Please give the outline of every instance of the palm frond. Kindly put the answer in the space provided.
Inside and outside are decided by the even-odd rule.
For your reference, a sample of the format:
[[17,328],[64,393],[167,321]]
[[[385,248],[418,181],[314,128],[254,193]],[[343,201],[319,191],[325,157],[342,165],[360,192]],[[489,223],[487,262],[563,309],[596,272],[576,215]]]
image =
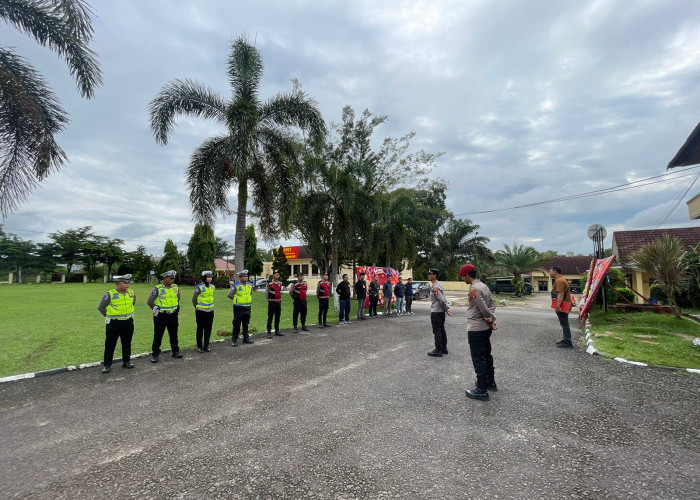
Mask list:
[[67,121],[66,113],[60,106],[56,97],[48,88],[44,81],[27,61],[9,50],[0,48],[0,81],[4,82],[0,88],[0,212],[4,218],[17,207],[46,176],[52,171],[58,170],[66,160],[66,155],[56,142],[55,137],[62,129]]
[[92,27],[89,15],[89,8],[81,0],[63,0],[59,3],[21,0],[3,0],[0,4],[0,18],[32,37],[42,46],[46,46],[56,53],[67,62],[70,73],[75,79],[83,97],[92,98],[95,88],[103,82],[95,53],[88,47],[92,34]]
[[262,105],[260,117],[262,123],[271,126],[275,125],[287,127],[296,127],[308,133],[310,142],[315,146],[321,146],[327,132],[326,126],[321,113],[317,106],[316,102],[300,89],[296,89],[289,93],[279,94]]
[[239,37],[232,42],[231,47],[231,51],[228,58],[228,71],[230,83],[233,89],[233,93],[236,99],[241,98],[248,101],[256,101],[263,70],[262,58],[257,48],[252,45],[243,37]]
[[213,118],[225,124],[226,104],[213,90],[197,82],[188,79],[182,80],[176,79],[164,87],[158,95],[149,103],[150,124],[157,142],[167,145],[169,135],[172,130],[176,115],[185,114],[207,118]]
[[226,215],[231,213],[227,198],[233,178],[232,171],[228,158],[230,145],[227,136],[219,136],[207,140],[194,151],[186,173],[186,181],[190,192],[189,201],[193,214],[193,220],[198,223],[213,226],[218,211]]
[[288,217],[288,212],[281,205],[278,200],[277,193],[270,175],[266,170],[266,166],[263,159],[256,153],[253,157],[253,159],[248,178],[252,185],[251,197],[258,216],[259,223],[259,227],[264,238],[268,239],[273,237],[278,231],[280,227],[279,220],[283,217]]

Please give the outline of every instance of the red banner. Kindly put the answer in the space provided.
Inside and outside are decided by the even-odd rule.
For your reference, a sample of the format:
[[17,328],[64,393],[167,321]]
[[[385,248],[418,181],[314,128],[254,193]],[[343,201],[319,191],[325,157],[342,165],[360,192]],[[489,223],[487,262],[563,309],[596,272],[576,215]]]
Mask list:
[[292,246],[288,247],[283,247],[284,254],[286,259],[289,260],[295,260],[299,258],[300,248],[302,247],[298,246]]
[[579,318],[585,321],[595,300],[596,295],[598,291],[604,284],[606,275],[616,258],[614,254],[611,257],[592,261],[592,267],[587,280],[587,287],[581,299],[579,310]]
[[[388,279],[392,283],[392,287],[397,283],[400,275],[398,271],[390,267],[380,267],[371,266],[367,267],[355,267],[356,279],[358,279],[359,281],[360,273],[364,272],[366,275],[366,279],[367,283],[374,280],[375,274],[377,277],[381,288]],[[383,291],[380,289],[378,305],[383,305]],[[365,302],[365,307],[369,307],[369,298],[368,296]]]

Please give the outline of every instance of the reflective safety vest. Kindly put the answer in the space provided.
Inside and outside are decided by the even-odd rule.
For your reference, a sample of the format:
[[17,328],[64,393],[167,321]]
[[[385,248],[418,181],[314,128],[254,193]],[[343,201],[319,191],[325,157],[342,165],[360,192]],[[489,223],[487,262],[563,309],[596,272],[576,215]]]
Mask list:
[[134,293],[130,288],[123,294],[119,293],[115,288],[106,292],[110,295],[110,300],[106,307],[106,317],[109,319],[125,319],[132,318],[134,313]]
[[250,306],[252,302],[252,286],[246,283],[245,285],[240,283],[241,282],[237,282],[232,286],[235,290],[234,294],[232,298],[234,305],[243,306]]
[[155,287],[157,291],[157,296],[155,300],[155,305],[159,307],[161,311],[174,311],[179,307],[178,298],[178,286],[173,284],[170,288],[166,288],[164,285],[160,284]]
[[212,310],[214,307],[214,294],[215,286],[213,285],[206,286],[205,284],[200,284],[196,286],[198,287],[200,293],[197,296],[197,304],[196,309],[201,310]]

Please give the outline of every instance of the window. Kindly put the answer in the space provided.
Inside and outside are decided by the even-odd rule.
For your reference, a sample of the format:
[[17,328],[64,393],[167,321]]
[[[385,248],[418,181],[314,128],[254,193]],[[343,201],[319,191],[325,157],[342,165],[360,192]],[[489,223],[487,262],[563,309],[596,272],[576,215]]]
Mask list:
[[304,264],[302,265],[301,266],[301,273],[305,275],[306,276],[308,276],[308,272],[309,266],[308,264]]
[[319,275],[319,271],[318,266],[314,263],[312,263],[312,275],[317,276]]

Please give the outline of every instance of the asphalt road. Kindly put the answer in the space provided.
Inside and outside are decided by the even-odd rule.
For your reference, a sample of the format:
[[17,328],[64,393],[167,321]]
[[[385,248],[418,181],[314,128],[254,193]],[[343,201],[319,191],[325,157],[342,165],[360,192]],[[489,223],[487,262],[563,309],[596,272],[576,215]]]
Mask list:
[[561,333],[552,311],[512,308],[498,309],[500,329],[492,339],[499,391],[487,402],[468,400],[463,391],[474,383],[465,330],[465,310],[458,307],[447,325],[450,355],[439,359],[426,356],[432,345],[427,305],[423,300],[414,316],[371,320],[267,340],[258,336],[253,346],[214,345],[212,354],[186,353],[182,361],[163,356],[157,366],[140,357],[134,370],[122,370],[117,364],[109,376],[96,368],[0,385],[0,498],[415,498],[645,498],[680,499],[697,498],[700,463],[700,377],[627,365],[591,357],[580,348],[569,350],[554,347]]

